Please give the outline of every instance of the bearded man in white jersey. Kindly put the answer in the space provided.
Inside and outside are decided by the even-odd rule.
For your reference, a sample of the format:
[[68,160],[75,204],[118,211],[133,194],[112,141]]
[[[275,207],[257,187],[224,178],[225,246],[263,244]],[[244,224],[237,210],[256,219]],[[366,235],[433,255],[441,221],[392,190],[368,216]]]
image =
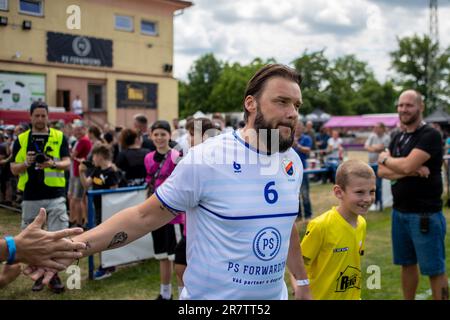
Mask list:
[[[178,212],[185,211],[188,231],[187,244],[187,267],[184,277],[185,286],[181,299],[288,299],[284,275],[286,265],[297,280],[297,286],[294,290],[296,299],[311,299],[308,280],[302,258],[298,234],[294,224],[298,207],[298,197],[303,171],[300,159],[292,148],[295,126],[298,119],[298,110],[303,101],[300,88],[301,76],[294,70],[284,65],[272,64],[261,68],[248,83],[244,99],[244,106],[246,126],[240,130],[214,137],[191,149],[164,184],[159,187],[151,197],[141,204],[121,211],[94,229],[74,238],[74,241],[86,243],[87,249],[83,251],[84,256],[123,246],[168,223]],[[37,278],[45,274],[44,282],[52,276],[52,270],[35,266],[26,269],[32,278]],[[57,261],[68,265],[74,261],[68,259]]]

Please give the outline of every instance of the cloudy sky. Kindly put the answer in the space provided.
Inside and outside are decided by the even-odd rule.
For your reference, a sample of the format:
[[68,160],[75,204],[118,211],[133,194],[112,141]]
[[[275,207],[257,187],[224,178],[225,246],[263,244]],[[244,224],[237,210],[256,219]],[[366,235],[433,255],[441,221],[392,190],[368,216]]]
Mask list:
[[[331,59],[347,54],[355,54],[359,59],[367,62],[381,82],[391,74],[389,52],[397,48],[396,38],[429,32],[429,19],[428,0],[248,0],[191,0],[195,4],[175,18],[175,54],[174,69],[176,78],[185,79],[192,63],[203,54],[211,52],[218,58],[224,61],[248,63],[256,57],[267,58],[273,57],[279,62],[288,64],[306,50],[315,51],[325,48],[325,55]],[[439,0],[439,29],[441,46],[447,48],[450,44],[450,0]]]

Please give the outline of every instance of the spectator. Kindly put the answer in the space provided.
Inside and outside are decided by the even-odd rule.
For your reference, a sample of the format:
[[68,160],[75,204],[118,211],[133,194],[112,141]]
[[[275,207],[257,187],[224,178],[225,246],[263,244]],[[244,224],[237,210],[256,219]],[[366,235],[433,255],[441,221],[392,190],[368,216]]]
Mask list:
[[[179,155],[178,151],[170,148],[169,143],[171,131],[170,124],[166,121],[161,120],[155,122],[151,128],[151,137],[157,149],[147,154],[144,161],[147,172],[147,180],[150,195],[168,178],[174,169],[178,159]],[[180,224],[182,221],[182,217],[178,216],[169,223],[152,232],[154,250],[156,259],[160,260],[160,274],[161,282],[160,293],[157,300],[172,300],[171,276],[173,269],[172,263],[175,257],[175,248],[177,243],[181,238]]]
[[[22,214],[22,229],[26,228],[35,218],[41,207],[45,208],[48,213],[47,225],[50,232],[64,229],[68,227],[68,220],[65,193],[66,181],[64,175],[64,171],[69,169],[70,163],[70,156],[67,141],[62,132],[48,127],[48,106],[43,102],[34,102],[30,108],[32,129],[19,135],[13,146],[13,163],[11,163],[11,170],[13,174],[19,176],[18,189],[23,191]],[[53,293],[61,293],[65,289],[59,277],[56,273],[48,285]],[[42,277],[35,282],[32,291],[39,291],[43,289]]]
[[339,205],[312,220],[308,225],[306,233],[301,243],[301,247],[311,286],[313,299],[322,300],[360,300],[362,284],[361,263],[361,257],[364,253],[366,232],[366,222],[362,215],[366,214],[375,197],[375,176],[373,171],[367,164],[357,160],[349,160],[340,165],[336,174],[336,184],[333,188],[334,195],[339,201]]
[[141,147],[141,142],[135,130],[131,129],[124,129],[121,133],[119,138],[120,140],[121,150],[118,155],[116,163],[117,167],[125,173],[126,185],[130,187],[144,185],[147,174],[147,171],[144,162],[144,158],[149,152],[149,150]]
[[304,133],[310,137],[312,142],[311,150],[313,151],[317,149],[316,142],[316,132],[314,129],[313,122],[310,120],[309,119],[306,123],[306,128],[304,129],[305,131]]
[[[86,189],[92,187],[93,190],[110,189],[117,188],[119,183],[120,177],[116,169],[112,163],[112,152],[108,145],[104,144],[98,144],[93,148],[92,153],[93,162],[85,162],[80,165],[80,178],[83,185]],[[96,225],[100,225],[102,221],[102,214],[101,195],[98,195],[93,198],[95,211]],[[94,274],[94,280],[100,280],[109,277],[115,271],[115,267],[103,268],[101,265]],[[88,167],[93,167],[93,170],[90,170],[88,174],[87,172]]]
[[86,219],[87,215],[84,211],[85,207],[83,204],[83,200],[85,193],[85,189],[81,183],[79,169],[80,164],[87,159],[92,147],[92,143],[86,134],[86,129],[83,122],[79,121],[74,126],[74,135],[77,140],[72,150],[71,155],[72,162],[71,175],[69,183],[69,188],[70,210],[69,225],[81,227],[87,223]]
[[295,138],[293,147],[300,157],[303,166],[303,177],[299,195],[299,207],[298,211],[297,220],[302,220],[302,204],[303,206],[303,218],[306,223],[312,216],[312,210],[310,198],[309,193],[309,179],[308,174],[304,172],[308,167],[308,163],[307,160],[311,151],[312,145],[313,145],[311,137],[304,132],[304,126],[301,120],[297,124],[295,134]]
[[76,98],[73,100],[72,105],[72,112],[81,117],[82,119],[83,117],[83,113],[84,113],[82,100],[81,100],[79,95],[76,95]]
[[442,210],[442,197],[443,187],[441,171],[443,154],[441,135],[438,131],[425,123],[422,117],[424,109],[424,105],[421,94],[414,90],[407,90],[402,92],[398,100],[397,111],[405,130],[394,137],[389,146],[389,150],[379,155],[379,175],[384,178],[390,179],[393,197],[392,228],[392,240],[394,264],[401,265],[402,286],[404,298],[408,300],[414,299],[419,281],[419,263],[421,275],[429,276],[433,300],[448,300],[448,286],[445,261],[445,245],[446,223]]

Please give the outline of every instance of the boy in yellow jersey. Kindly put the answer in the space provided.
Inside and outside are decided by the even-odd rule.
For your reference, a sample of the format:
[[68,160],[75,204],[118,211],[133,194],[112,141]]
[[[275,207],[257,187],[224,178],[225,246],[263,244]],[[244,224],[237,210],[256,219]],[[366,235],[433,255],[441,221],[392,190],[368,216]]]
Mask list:
[[360,299],[362,283],[361,274],[361,257],[364,253],[366,230],[366,221],[361,215],[366,213],[374,201],[376,185],[374,170],[364,162],[356,160],[349,160],[339,166],[336,173],[336,184],[333,188],[334,195],[339,199],[339,205],[326,212],[314,219],[308,224],[306,232],[301,244],[301,248],[309,279],[313,299],[320,300],[351,300]]

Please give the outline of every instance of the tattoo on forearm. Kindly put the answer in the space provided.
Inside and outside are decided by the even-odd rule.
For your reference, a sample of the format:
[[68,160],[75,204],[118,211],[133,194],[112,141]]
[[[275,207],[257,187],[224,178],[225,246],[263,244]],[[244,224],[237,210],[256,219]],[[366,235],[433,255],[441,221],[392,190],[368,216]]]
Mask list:
[[88,250],[92,248],[92,247],[89,242],[90,241],[86,241],[85,243],[86,247],[85,250]]
[[118,232],[113,238],[107,248],[112,248],[120,245],[121,244],[125,243],[128,237],[127,233],[123,232]]
[[444,287],[443,289],[442,287],[442,300],[448,300],[449,298],[449,296],[448,287]]

